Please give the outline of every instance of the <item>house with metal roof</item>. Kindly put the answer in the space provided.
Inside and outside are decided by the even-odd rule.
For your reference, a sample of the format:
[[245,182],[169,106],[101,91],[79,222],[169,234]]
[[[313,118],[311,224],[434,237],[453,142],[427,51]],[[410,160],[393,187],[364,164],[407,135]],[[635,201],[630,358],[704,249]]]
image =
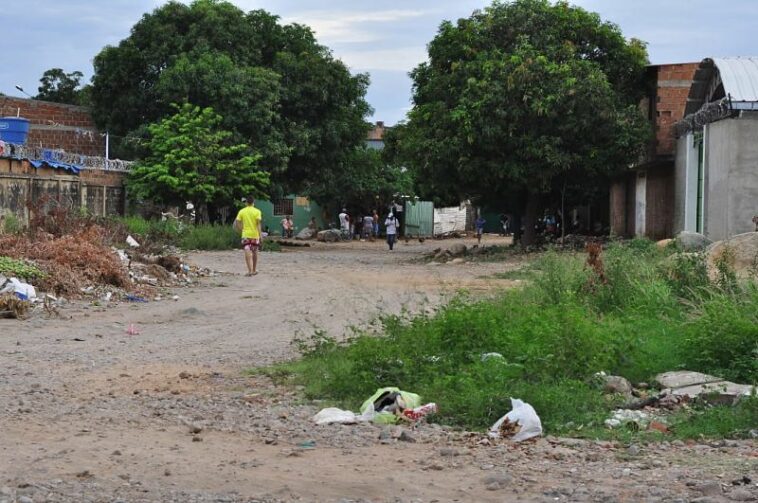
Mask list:
[[751,219],[758,213],[758,57],[706,58],[698,66],[688,95],[684,117],[673,126],[676,142],[674,194],[674,233],[681,231],[701,232],[713,240],[721,240],[730,236],[755,230]]

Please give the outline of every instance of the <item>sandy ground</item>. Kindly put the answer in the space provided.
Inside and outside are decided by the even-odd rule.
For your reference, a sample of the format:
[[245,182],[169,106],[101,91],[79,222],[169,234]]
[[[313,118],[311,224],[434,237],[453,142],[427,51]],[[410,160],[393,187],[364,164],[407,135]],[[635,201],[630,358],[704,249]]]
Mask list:
[[[400,441],[401,427],[385,428],[372,425],[315,427],[310,420],[319,405],[303,402],[296,391],[278,388],[262,377],[245,375],[243,370],[297,356],[291,341],[321,328],[336,336],[370,323],[378,314],[432,310],[464,288],[474,295],[487,295],[514,282],[492,278],[492,274],[520,266],[520,262],[432,265],[413,260],[441,243],[400,243],[392,254],[380,243],[349,243],[262,254],[260,275],[250,279],[239,274],[243,266],[239,252],[192,254],[190,262],[229,273],[201,280],[196,286],[172,290],[164,298],[177,294],[180,300],[98,307],[75,302],[62,311],[65,319],[0,320],[0,502],[73,501],[559,501],[747,501],[758,496],[758,448],[754,441],[626,446],[548,437],[527,445],[480,445],[463,434],[426,424],[408,432],[415,442]],[[139,328],[140,335],[126,335],[129,323]]]

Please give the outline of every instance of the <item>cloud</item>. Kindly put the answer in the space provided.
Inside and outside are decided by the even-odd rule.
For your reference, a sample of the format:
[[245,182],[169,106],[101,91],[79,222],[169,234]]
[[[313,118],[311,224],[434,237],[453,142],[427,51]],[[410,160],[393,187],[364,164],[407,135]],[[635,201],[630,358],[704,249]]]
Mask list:
[[286,23],[297,23],[310,26],[316,34],[320,42],[326,44],[351,43],[366,43],[381,40],[385,31],[380,25],[391,23],[396,23],[424,17],[428,13],[421,10],[394,9],[381,11],[328,11],[324,10],[300,12],[283,18],[282,21]]
[[340,51],[337,55],[341,60],[353,70],[362,71],[370,71],[377,70],[409,72],[419,64],[427,60],[427,53],[424,46],[415,46],[413,47],[405,47],[393,49],[385,49],[350,51]]

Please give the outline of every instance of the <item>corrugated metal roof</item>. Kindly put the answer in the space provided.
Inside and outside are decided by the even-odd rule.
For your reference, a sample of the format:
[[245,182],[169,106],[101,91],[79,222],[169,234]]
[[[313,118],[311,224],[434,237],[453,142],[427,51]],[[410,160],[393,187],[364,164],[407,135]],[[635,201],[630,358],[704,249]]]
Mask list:
[[726,94],[730,97],[732,102],[758,102],[758,57],[733,57],[731,58],[713,58],[713,61],[718,69]]

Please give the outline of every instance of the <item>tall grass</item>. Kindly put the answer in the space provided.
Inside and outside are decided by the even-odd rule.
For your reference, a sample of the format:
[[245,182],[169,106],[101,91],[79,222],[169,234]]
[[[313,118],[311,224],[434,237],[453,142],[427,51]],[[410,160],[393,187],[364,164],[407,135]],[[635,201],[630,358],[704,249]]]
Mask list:
[[[165,221],[155,220],[149,220],[139,217],[125,217],[118,220],[125,228],[127,232],[135,237],[144,239],[151,243],[156,243],[166,245],[174,245],[186,250],[202,250],[209,251],[239,248],[240,234],[230,225],[205,224],[189,225],[181,224],[175,220],[170,219]],[[279,251],[280,247],[278,244],[263,240],[262,251]]]
[[[584,265],[584,255],[549,252],[530,268],[532,279],[523,289],[508,291],[495,300],[473,301],[462,297],[432,316],[386,317],[380,334],[360,334],[341,344],[319,332],[317,339],[300,341],[303,358],[270,371],[303,385],[309,398],[327,398],[346,407],[355,408],[379,386],[397,385],[440,404],[439,422],[477,429],[487,427],[509,409],[509,397],[519,397],[534,405],[548,431],[564,433],[580,426],[599,426],[615,404],[603,395],[592,376],[599,371],[622,375],[635,382],[648,381],[659,372],[684,368],[711,373],[749,383],[758,381],[758,289],[753,285],[740,285],[736,291],[708,282],[704,262],[659,251],[652,244],[637,242],[630,245],[613,245],[603,254],[605,282]],[[484,354],[494,352],[503,356],[483,359]]]

